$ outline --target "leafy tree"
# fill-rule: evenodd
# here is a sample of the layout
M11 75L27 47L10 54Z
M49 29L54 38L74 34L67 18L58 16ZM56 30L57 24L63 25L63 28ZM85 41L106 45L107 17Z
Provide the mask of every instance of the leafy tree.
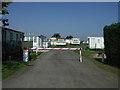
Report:
M66 39L70 39L74 37L72 36L67 36Z
M8 5L12 2L2 2L2 8L1 12L2 10L2 15L10 14L9 13L7 9ZM2 20L3 24L3 26L8 26L9 25L8 20L7 18L3 18Z
M55 33L55 35L54 33L52 37L60 38L61 37L59 33Z

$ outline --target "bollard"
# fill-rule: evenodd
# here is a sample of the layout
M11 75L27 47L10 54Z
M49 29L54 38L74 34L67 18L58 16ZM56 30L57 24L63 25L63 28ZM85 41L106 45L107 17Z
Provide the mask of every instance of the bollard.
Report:
M23 60L24 62L28 62L29 58L28 52L28 48L24 48L23 51Z
M102 62L104 62L104 53L102 53Z
M80 50L80 56L79 61L82 62L82 58L81 51L81 47Z

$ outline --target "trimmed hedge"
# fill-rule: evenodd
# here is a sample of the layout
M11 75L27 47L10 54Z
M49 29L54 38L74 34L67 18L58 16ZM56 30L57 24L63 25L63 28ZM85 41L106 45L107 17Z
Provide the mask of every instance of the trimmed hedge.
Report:
M113 24L109 26L105 26L104 29L104 39L105 43L104 41L105 47L105 53L107 57L106 63L113 65L118 66L118 61L120 58L119 59L120 53L120 23L116 23L114 24Z

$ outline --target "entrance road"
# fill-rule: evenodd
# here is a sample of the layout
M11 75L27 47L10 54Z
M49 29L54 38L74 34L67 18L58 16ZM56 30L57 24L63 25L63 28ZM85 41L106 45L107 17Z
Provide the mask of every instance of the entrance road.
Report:
M73 51L66 51L58 50L60 51L54 50L48 52L41 54L43 55L38 56L37 60L33 63L33 66L28 66L20 70L13 75L3 81L3 88L117 88L118 86L118 76L109 72L107 72L99 68L91 61L84 58L83 63L80 63L79 60L79 54L77 54Z

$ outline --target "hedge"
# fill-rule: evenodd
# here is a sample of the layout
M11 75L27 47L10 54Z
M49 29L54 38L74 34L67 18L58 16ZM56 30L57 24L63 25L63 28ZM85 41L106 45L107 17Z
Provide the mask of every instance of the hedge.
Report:
M117 23L107 26L104 27L104 39L105 49L105 53L107 57L106 63L113 65L118 66L118 61L120 58L119 59L120 53L120 23Z

